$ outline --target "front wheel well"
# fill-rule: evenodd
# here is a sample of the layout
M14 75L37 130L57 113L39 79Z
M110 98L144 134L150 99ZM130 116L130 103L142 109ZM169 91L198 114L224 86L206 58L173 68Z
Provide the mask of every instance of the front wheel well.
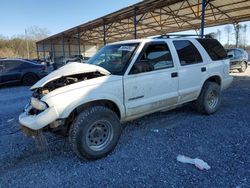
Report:
M107 100L95 100L97 101L92 101L81 105L77 107L74 111L78 114L79 113L87 108L91 107L92 106L102 106L106 107L111 110L115 112L120 120L121 116L121 114L119 108L113 101Z

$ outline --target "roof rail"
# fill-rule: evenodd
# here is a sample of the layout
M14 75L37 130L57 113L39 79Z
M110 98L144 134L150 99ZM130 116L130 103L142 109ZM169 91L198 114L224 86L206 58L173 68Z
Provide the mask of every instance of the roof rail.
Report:
M207 38L212 38L212 36L210 35L202 35L204 36L200 35L188 34L162 34L164 35L160 35L151 37L149 37L154 39L169 38L174 37L178 38L185 37L192 37Z

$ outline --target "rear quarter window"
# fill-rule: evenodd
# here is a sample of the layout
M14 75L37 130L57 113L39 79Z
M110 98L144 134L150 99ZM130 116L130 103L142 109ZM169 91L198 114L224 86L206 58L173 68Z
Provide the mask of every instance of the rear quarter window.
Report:
M223 46L216 40L214 39L197 39L197 40L203 47L207 52L210 57L213 61L226 59L227 57L227 53Z

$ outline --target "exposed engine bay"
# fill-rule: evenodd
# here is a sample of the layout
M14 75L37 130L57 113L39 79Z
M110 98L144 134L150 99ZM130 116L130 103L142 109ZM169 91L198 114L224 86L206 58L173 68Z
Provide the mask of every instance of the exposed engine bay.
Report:
M67 76L64 76L54 80L50 82L49 82L41 88L39 88L35 89L32 96L36 98L41 99L43 96L56 89L62 87L76 83L87 80L95 78L102 76L104 76L104 74L99 73L101 72L95 71L97 72L84 73Z

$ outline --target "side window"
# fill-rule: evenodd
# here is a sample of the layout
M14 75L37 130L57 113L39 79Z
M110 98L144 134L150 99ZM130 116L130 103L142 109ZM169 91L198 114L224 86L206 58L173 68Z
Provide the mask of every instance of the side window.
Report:
M6 69L12 69L17 68L22 64L18 61L7 60L9 61L5 61L4 64Z
M200 63L202 62L202 58L199 52L196 48L190 41L186 40L175 40L177 41L173 41L173 43L177 51L179 58L181 66L183 66L187 65Z
M143 52L139 59L134 65L131 70L130 74L134 74L139 73L146 72L163 69L170 68L174 66L171 54L167 44L163 43L160 43L156 44L149 44Z
M203 47L207 52L210 57L213 61L220 60L227 58L227 53L223 46L215 39L197 39L197 40Z
M238 58L242 56L242 52L241 51L236 49L235 52L235 56Z

